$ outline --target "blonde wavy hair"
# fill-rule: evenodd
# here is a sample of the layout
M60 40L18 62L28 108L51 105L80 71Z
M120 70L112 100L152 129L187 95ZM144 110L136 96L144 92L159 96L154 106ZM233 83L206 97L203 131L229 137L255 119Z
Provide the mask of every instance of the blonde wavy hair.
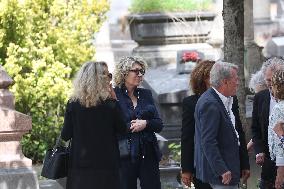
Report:
M284 70L276 70L273 75L272 78L272 86L276 88L274 96L278 99L280 100L284 100Z
M125 77L128 75L129 71L130 70L131 70L134 64L138 64L143 68L141 69L146 70L147 68L147 64L142 58L134 56L129 56L127 57L122 57L119 62L119 63L116 64L114 72L114 82L115 86L117 86L121 87L122 83L123 85L125 81Z
M99 103L111 97L110 94L109 89L109 85L108 68L106 63L104 62L94 62L90 61L83 64L79 71L77 73L73 81L73 93L71 96L70 101L79 101L81 105L85 106L86 107L90 107L98 105Z

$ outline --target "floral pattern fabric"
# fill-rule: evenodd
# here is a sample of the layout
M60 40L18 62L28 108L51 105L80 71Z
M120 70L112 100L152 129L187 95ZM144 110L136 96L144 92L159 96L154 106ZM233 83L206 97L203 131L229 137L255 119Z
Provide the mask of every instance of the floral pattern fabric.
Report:
M273 130L274 126L279 122L284 122L284 100L282 100L276 104L272 110L272 111L269 118L268 138L270 156L272 160L276 161L276 158L284 158L284 145L280 140L280 139L277 135Z

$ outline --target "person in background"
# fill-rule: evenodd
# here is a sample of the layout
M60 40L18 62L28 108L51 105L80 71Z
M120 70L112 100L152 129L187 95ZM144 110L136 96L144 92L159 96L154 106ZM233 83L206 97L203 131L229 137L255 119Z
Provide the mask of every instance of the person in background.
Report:
M79 70L73 82L73 92L67 104L64 119L64 125L61 132L61 138L66 141L71 140L71 146L66 189L91 189L96 188L111 189L119 187L119 155L118 144L116 134L126 132L126 124L123 119L123 116L120 110L119 104L115 101L111 95L112 88L110 85L111 75L105 62L86 62Z
M252 122L251 128L253 145L256 156L256 163L262 166L260 185L260 189L273 189L275 181L276 175L276 168L275 163L271 160L269 152L268 141L268 133L269 117L271 114L272 109L276 103L276 99L271 92L271 80L272 76L276 70L282 70L284 66L284 60L279 58L274 57L265 61L261 69L265 77L266 84L268 88L257 93L256 93L253 101Z
M192 181L196 189L201 189L212 188L208 183L204 183L195 177L194 160L194 145L195 123L194 114L195 108L197 101L202 94L210 87L210 73L211 69L215 62L215 61L204 60L199 62L192 72L190 78L190 84L193 91L194 95L187 97L183 100L182 128L181 143L181 157L182 179L183 183L189 187ZM235 117L235 122L237 130L240 136L240 141L245 145L245 137L240 119L238 108L238 102L236 96L234 96L233 101L232 110ZM248 158L246 150L243 144L241 150L242 156L242 170L250 166L247 165L248 161Z
M266 84L264 75L262 70L257 71L256 73L252 74L249 84L249 88L253 93L257 93L263 90L267 89L267 85Z
M210 86L209 79L210 70L216 61L204 60L197 63L196 67L195 67L190 75L190 86L193 91L194 95L189 96L183 99L182 108L183 106L182 118L181 141L181 180L185 185L190 187L192 182L196 189L211 189L210 185L199 180L195 177L194 158L194 141L195 127L194 112L197 101L202 93L203 94Z
M258 71L254 74L252 74L249 84L249 89L255 94L263 90L267 89L267 85L266 84L264 75L262 69ZM247 149L248 151L252 151L253 145L252 138L247 145Z
M163 127L163 123L159 116L150 90L144 89L139 87L143 79L147 65L143 59L136 57L123 57L116 65L114 75L115 91L117 99L124 114L124 118L129 132L123 135L119 135L117 139L121 141L125 139L129 140L130 146L130 155L127 157L121 157L120 175L121 185L121 189L137 189L137 179L140 180L141 189L161 189L159 166L159 162L161 158L161 155L155 134L161 131Z
M275 71L272 77L271 86L272 92L274 97L276 98L277 102L274 107L273 106L272 112L269 118L268 139L270 156L272 160L276 163L277 169L276 177L274 185L276 189L283 189L284 179L284 135L282 135L278 136L276 132L274 131L277 124L281 126L283 126L283 125L284 121L284 70L278 70L276 71Z
M250 175L249 161L243 129L236 124L236 117L232 110L233 98L236 94L238 83L238 68L236 65L221 61L214 64L210 72L210 88L201 95L197 102L194 114L195 122L195 144L194 153L196 169L196 177L202 181L210 184L213 189L237 189L240 182L240 177L242 177L242 181L244 184Z

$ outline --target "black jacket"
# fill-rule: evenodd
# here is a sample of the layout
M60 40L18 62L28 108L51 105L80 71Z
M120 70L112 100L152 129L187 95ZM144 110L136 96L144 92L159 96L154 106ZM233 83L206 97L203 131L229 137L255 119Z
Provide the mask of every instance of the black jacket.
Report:
M126 125L117 102L113 100L107 100L101 104L94 107L87 108L82 106L79 102L68 102L66 109L63 128L61 133L62 139L67 140L72 139L71 149L67 182L67 189L76 189L80 188L85 189L93 189L94 187L108 189L116 188L119 183L119 176L118 172L119 168L119 155L117 138L116 137L117 133L122 133L126 132Z
M252 130L252 138L254 145L254 149L256 154L262 153L266 153L266 157L269 157L268 136L269 115L270 107L270 93L268 89L261 91L255 95L253 104L252 121L251 132Z

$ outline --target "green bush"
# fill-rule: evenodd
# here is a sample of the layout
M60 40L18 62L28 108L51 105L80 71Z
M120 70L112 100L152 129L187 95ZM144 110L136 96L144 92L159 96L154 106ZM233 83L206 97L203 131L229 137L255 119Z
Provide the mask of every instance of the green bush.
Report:
M109 7L108 0L70 0L66 1L58 0L0 0L0 63L14 80L15 84L11 87L11 91L15 94L16 100L16 110L32 117L32 131L24 136L22 140L23 151L26 156L30 158L35 162L42 161L46 149L53 146L63 123L65 105L70 93L71 83L71 79L82 63L88 60L93 59L95 50L92 44L94 33L98 31L105 18L105 14Z
M173 161L174 159L175 163L180 164L181 160L181 143L179 142L180 143L174 142L173 142L169 144L168 147L170 151L170 155Z
M130 12L135 13L139 13L158 12L174 12L197 11L208 10L212 4L212 0L132 0L132 3L130 8Z

